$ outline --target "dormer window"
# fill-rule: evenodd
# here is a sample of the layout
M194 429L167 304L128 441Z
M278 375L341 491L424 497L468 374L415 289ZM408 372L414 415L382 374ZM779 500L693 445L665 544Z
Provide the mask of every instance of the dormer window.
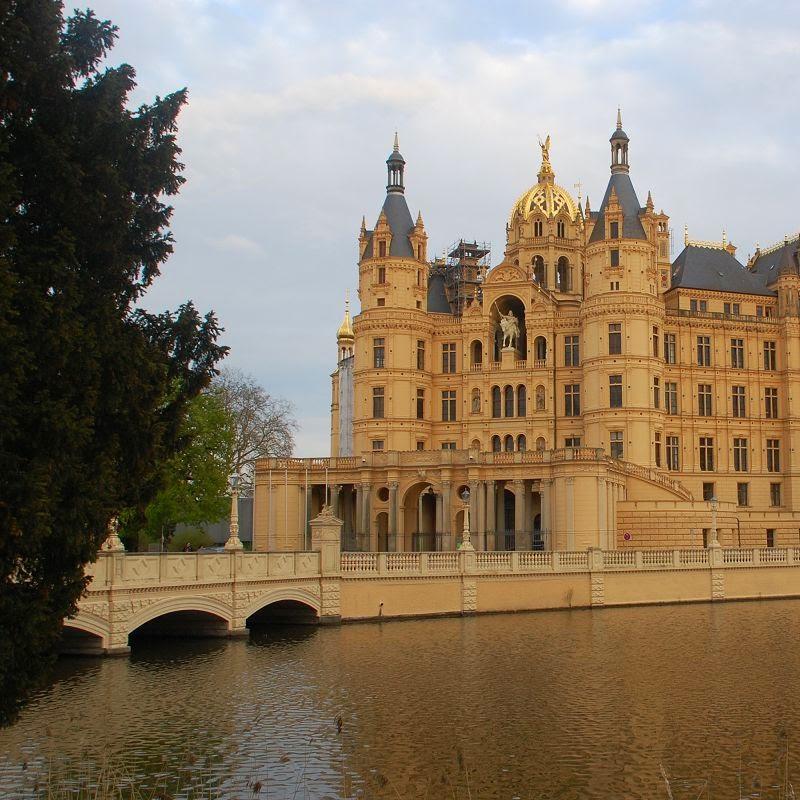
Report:
M616 220L610 223L610 239L619 239L619 224Z
M379 244L379 257L386 257L386 242L384 241L380 241Z

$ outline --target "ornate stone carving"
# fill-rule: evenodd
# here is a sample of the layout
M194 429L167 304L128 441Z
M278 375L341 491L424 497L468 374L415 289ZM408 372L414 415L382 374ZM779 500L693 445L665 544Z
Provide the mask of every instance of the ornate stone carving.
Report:
M473 613L477 611L477 584L475 579L464 579L462 583L462 613Z
M515 348L520 335L520 331L517 318L510 309L505 316L501 316L500 321L500 325L503 335L503 348Z
M604 605L604 577L602 573L592 573L591 578L591 606Z

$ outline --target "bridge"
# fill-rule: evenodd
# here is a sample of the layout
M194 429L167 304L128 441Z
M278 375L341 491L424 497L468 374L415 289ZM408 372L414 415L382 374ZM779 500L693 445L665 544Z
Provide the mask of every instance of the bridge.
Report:
M334 624L338 622L494 612L800 596L800 548L694 548L669 550L487 551L344 553L340 552L341 522L326 508L312 523L312 550L307 552L141 553L102 552L87 571L92 580L75 616L65 621L64 652L91 654L126 654L137 635L246 637L249 628L263 623Z

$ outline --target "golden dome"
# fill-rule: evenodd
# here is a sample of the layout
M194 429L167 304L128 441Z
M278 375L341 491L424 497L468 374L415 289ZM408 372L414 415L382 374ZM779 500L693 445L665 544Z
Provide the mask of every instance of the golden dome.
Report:
M346 304L344 318L337 332L337 340L347 339L354 340L354 333L350 316L349 307L349 291L346 300Z
M576 221L578 211L578 207L569 192L554 182L554 173L549 158L550 137L548 136L545 143L540 142L542 153L542 164L538 174L538 182L529 189L516 201L509 218L512 222L517 215L526 220L533 214L540 214L550 219L556 217L559 213L566 212L572 222Z

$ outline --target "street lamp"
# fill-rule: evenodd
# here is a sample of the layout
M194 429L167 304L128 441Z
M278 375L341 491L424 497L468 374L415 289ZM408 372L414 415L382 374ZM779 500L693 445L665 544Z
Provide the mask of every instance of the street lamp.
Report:
M712 495L710 502L712 518L711 533L711 539L710 546L714 547L718 547L720 544L718 540L717 527L717 520L718 500L715 495Z
M459 494L464 504L464 521L461 544L459 549L466 550L475 550L470 539L470 508L469 504L470 498L470 490L466 485Z
M231 511L230 518L229 537L224 546L227 551L238 551L243 550L243 544L239 538L238 534L239 530L238 519L238 505L239 485L240 479L237 473L230 476L231 499Z

